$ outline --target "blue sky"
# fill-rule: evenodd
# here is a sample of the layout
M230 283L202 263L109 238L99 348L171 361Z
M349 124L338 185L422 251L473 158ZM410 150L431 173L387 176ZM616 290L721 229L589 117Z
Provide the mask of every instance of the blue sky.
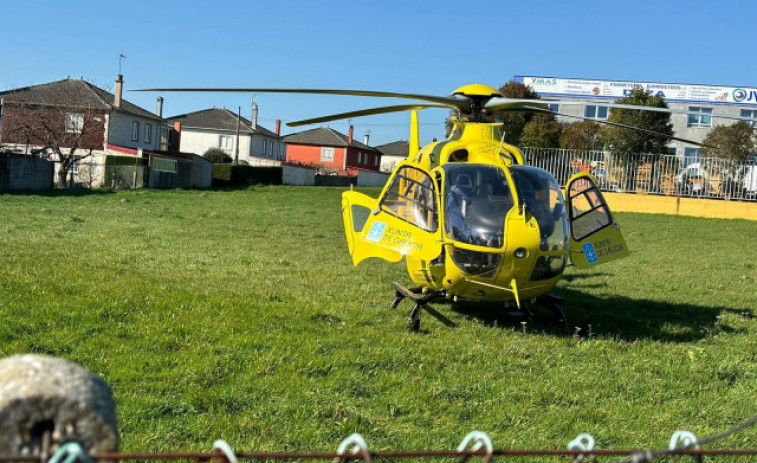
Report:
M596 1L496 1L474 2L393 0L361 1L163 1L93 2L72 0L67 2L2 2L2 40L0 44L0 90L70 78L82 78L112 91L120 52L127 56L122 65L127 99L154 112L156 94L132 93L128 89L162 86L294 87L368 89L413 93L446 94L467 83L483 83L497 87L517 75L531 75L710 84L757 87L757 65L754 56L757 2L676 0ZM260 124L273 130L275 118L287 121L399 102L395 100L349 97L305 96L259 94ZM241 110L249 118L251 94L200 94L174 93L165 96L165 117L215 106ZM372 145L408 138L407 113L353 119L357 139L370 130ZM427 110L420 113L422 143L443 135L445 110ZM337 130L347 133L347 121L328 124ZM303 129L284 128L285 135Z

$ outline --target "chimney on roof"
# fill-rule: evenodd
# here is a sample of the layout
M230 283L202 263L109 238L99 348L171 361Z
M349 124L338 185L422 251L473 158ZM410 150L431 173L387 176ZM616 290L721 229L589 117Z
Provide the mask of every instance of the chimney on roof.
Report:
M156 114L157 116L162 118L163 106L163 101L164 101L163 97L159 96L156 99Z
M364 136L364 143L365 145L369 145L369 140L370 134L368 133L367 132Z
M252 100L252 105L251 126L254 131L257 127L258 111L258 106L254 98Z
M282 121L277 119L276 121L275 128L275 132L277 136L280 136L281 122Z
M350 125L349 127L348 138L348 145L352 145L353 141L354 131L354 126Z
M180 152L181 132L181 128L182 124L178 121L175 121L173 127L172 135L171 140L171 151L175 153Z
M123 76L119 73L116 78L115 91L114 105L117 109L121 107L123 87Z

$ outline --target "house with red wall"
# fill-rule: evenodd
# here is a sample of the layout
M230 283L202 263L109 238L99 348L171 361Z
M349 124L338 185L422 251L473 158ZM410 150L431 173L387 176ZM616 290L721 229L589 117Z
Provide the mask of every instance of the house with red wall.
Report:
M333 129L326 127L317 128L285 136L283 140L287 146L286 163L318 166L335 170L344 175L356 175L359 170L365 170L379 172L381 163L381 152L363 143L354 140L354 129L351 125L347 136Z
M56 162L58 181L65 184L68 177L74 182L79 174L79 166L87 164L87 183L100 183L104 156L138 156L141 151L166 149L168 132L162 117L162 97L157 99L157 115L123 99L123 78L119 73L115 82L115 95L81 79L68 79L0 92L0 147L27 154L32 154ZM97 181L92 180L93 176L99 177Z

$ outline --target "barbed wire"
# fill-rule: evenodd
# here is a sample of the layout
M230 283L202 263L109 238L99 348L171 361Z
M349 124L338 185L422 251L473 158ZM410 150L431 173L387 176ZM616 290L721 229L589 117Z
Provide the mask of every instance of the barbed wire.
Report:
M62 445L51 458L29 455L0 455L0 463L26 462L55 463L84 463L122 461L187 460L199 462L222 461L237 463L241 460L329 460L334 463L345 463L355 460L362 460L366 463L371 463L376 459L387 460L414 458L458 458L461 463L473 457L483 457L486 463L490 462L495 457L509 458L518 457L571 457L575 463L585 460L593 463L596 456L627 456L613 463L648 463L657 458L688 456L699 458L705 456L757 456L757 448L739 449L702 449L701 446L716 442L756 424L756 415L749 419L720 433L699 440L689 431L676 431L671 438L668 449L661 450L617 449L594 449L594 437L588 434L582 434L568 444L567 449L494 449L491 441L486 434L478 431L470 432L456 450L370 451L366 442L360 434L354 434L342 441L336 452L257 452L251 451L235 452L224 440L216 440L213 445L214 451L180 452L108 452L87 455L75 441Z

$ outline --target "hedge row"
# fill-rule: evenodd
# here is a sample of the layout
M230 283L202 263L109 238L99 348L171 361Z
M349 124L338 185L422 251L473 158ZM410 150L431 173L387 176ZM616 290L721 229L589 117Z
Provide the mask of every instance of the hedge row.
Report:
M255 184L265 184L278 185L282 184L282 167L262 167L241 165L225 164L220 164L216 163L213 167L213 186L220 186L224 187L235 186L241 186Z
M106 166L141 166L145 165L146 158L106 155L104 162Z

